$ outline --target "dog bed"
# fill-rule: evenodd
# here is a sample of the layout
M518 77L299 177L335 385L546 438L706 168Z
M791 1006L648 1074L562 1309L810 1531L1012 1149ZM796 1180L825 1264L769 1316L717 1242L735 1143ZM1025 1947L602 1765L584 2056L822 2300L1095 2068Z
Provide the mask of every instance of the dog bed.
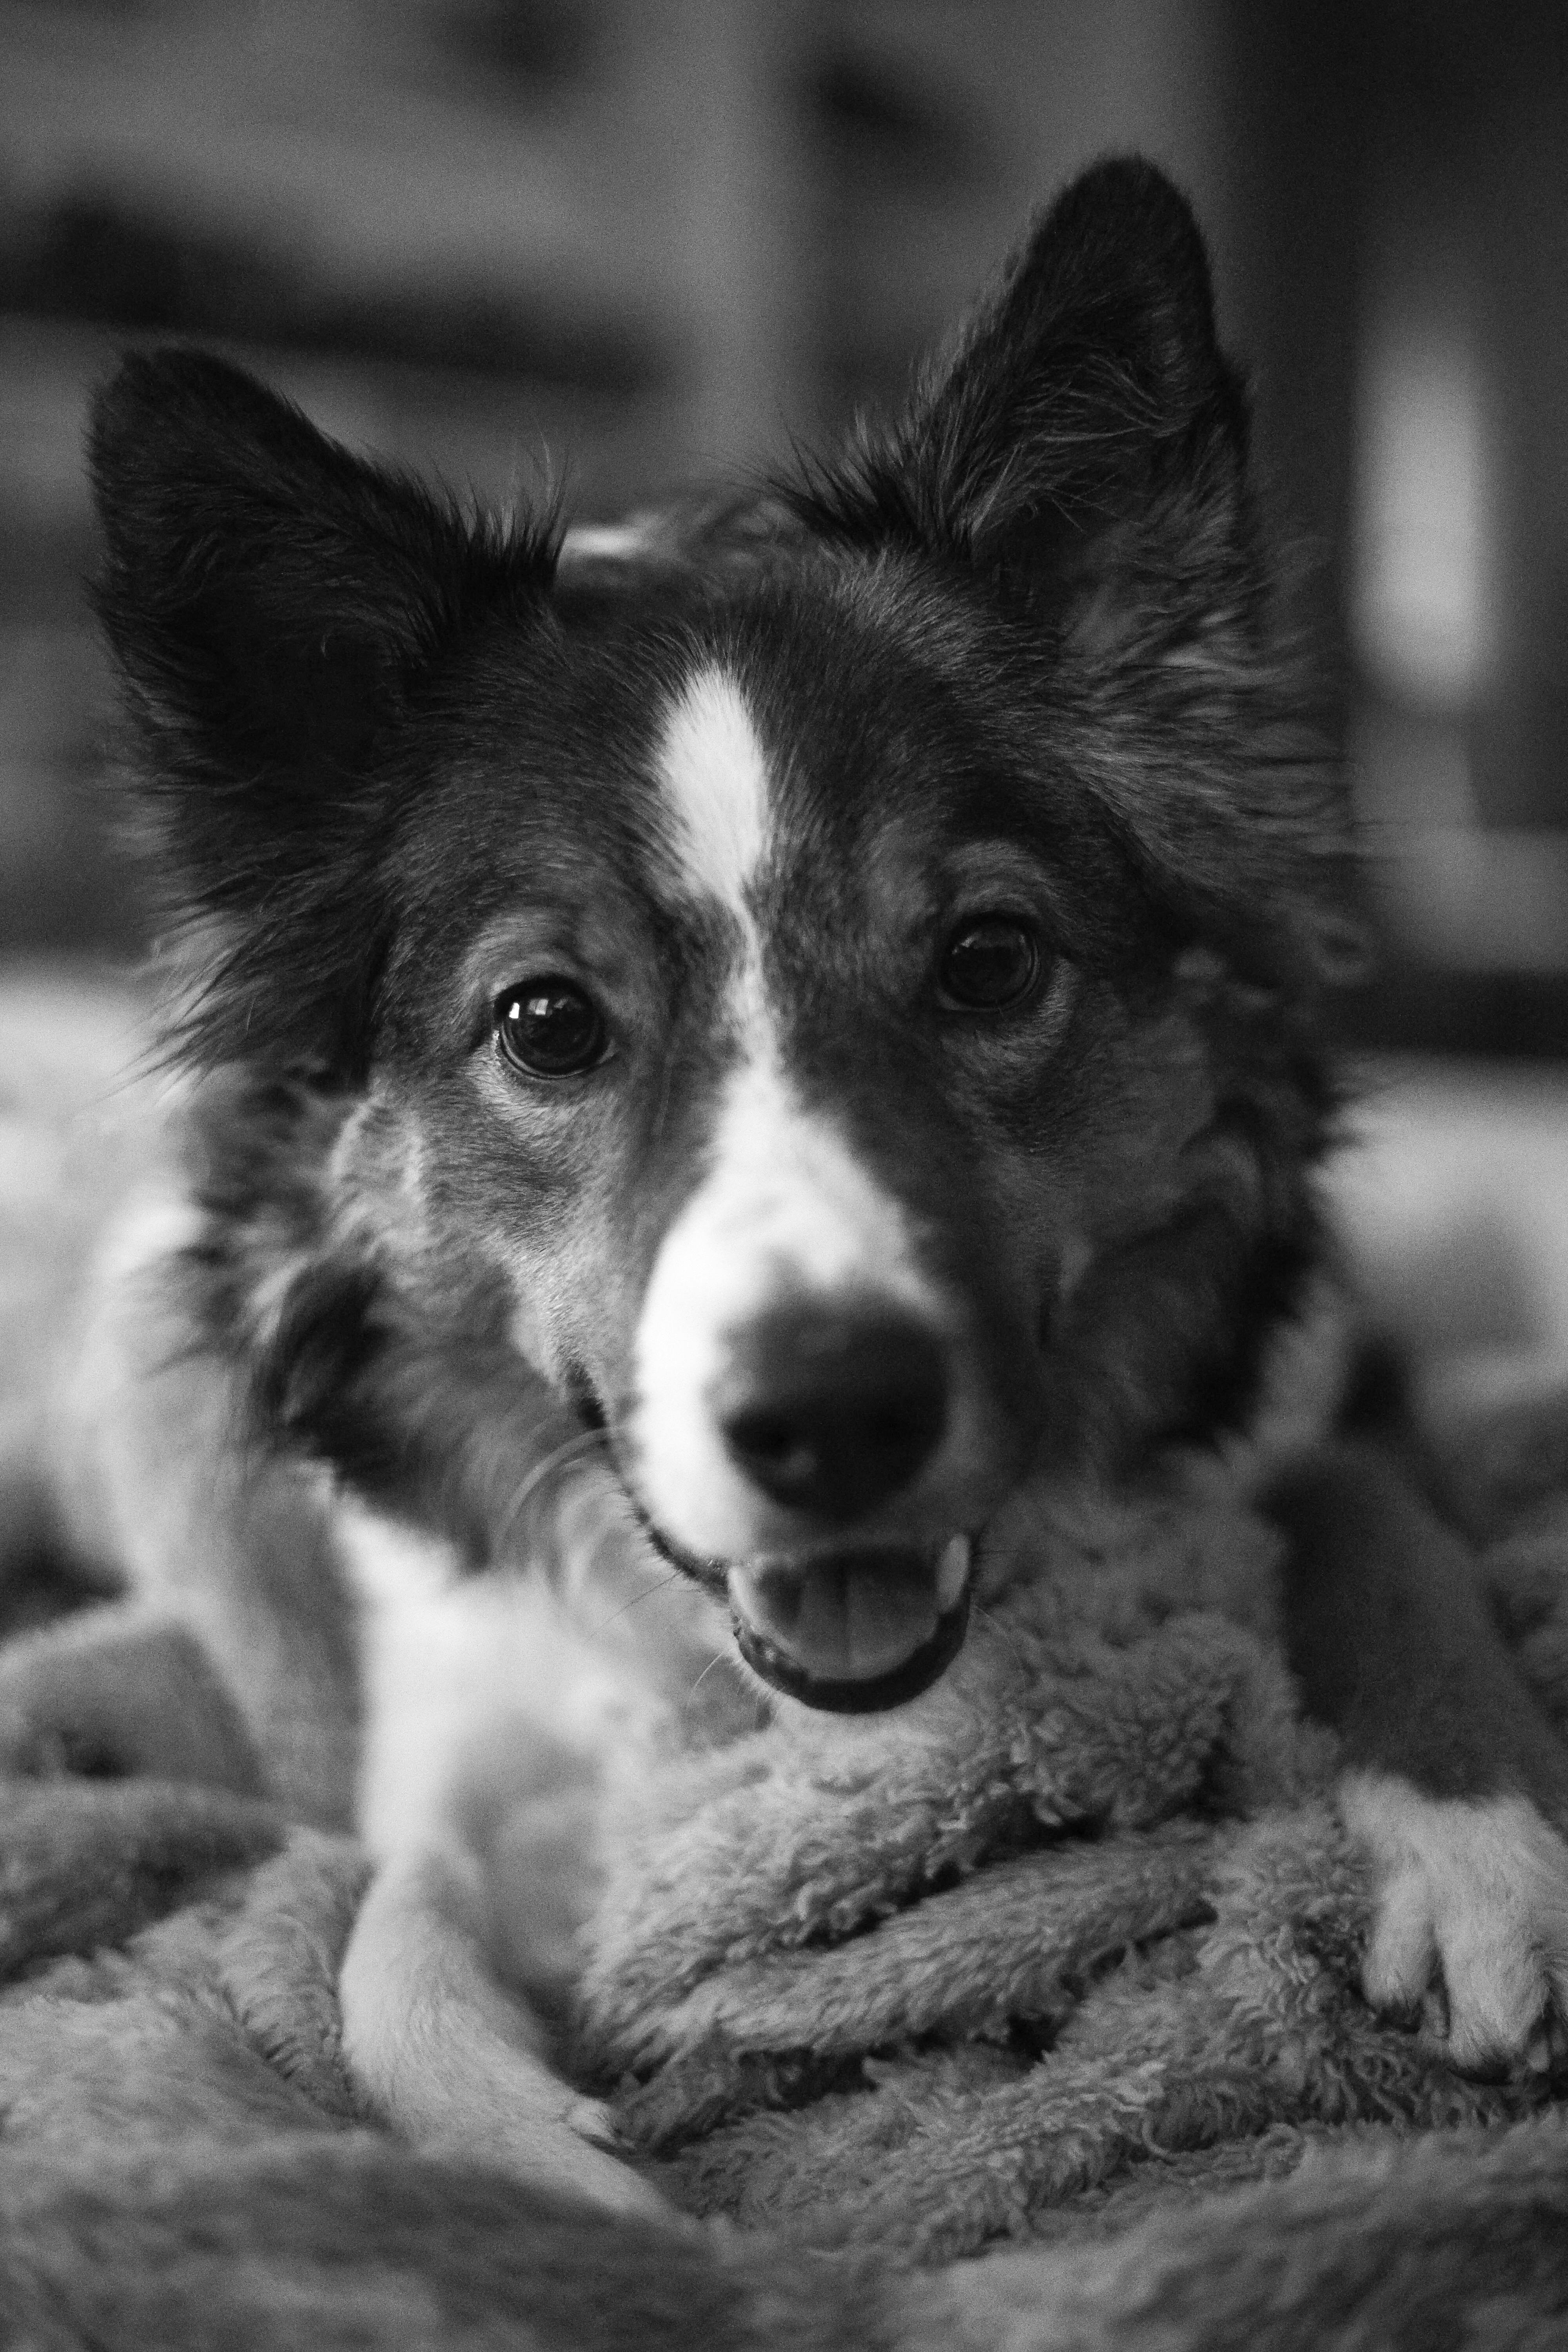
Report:
M1051 1533L1053 1571L983 1620L920 1727L713 1732L609 1791L605 1891L583 1935L572 2057L671 2203L668 2225L605 2220L395 2144L362 2109L339 2058L334 1974L367 1874L353 1841L290 1822L252 1789L238 1719L190 1636L98 1610L19 1633L0 1652L0 1743L12 1772L0 1834L0 2325L28 2346L1002 2347L1549 2346L1568 2330L1568 2117L1551 2077L1476 2084L1365 2010L1355 1990L1366 1890L1328 1801L1329 1748L1300 1722L1257 1602L1269 1537L1214 1491L1122 1529ZM1494 1528L1486 1568L1500 1618L1546 1706L1568 1724L1568 1416L1554 1407L1471 1440L1469 1512ZM106 1680L121 1717L183 1725L182 1779L92 1777L72 1721L103 1720Z

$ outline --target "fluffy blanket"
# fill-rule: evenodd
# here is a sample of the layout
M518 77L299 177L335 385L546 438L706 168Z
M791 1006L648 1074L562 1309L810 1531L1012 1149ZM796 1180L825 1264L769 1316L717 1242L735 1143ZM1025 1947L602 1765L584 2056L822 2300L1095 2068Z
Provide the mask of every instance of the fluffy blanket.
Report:
M16 1635L0 1654L0 1748L13 1774L0 1823L0 2336L30 2346L858 2347L1158 2347L1554 2346L1568 2333L1568 2123L1549 2080L1476 2084L1365 2011L1355 1991L1366 1892L1329 1803L1327 1745L1300 1723L1267 1622L1268 1536L1215 1494L1110 1528L1041 1532L1048 1570L981 1621L954 1672L898 1720L737 1730L719 1710L605 1793L604 1894L579 1943L569 2063L602 2094L675 2210L667 2226L598 2220L396 2145L362 2110L339 2055L334 1978L365 1874L352 1842L290 1823L255 1792L233 1709L190 1638L94 1612ZM1477 1453L1472 1497L1500 1621L1548 1707L1568 1724L1568 1522L1561 1413ZM85 1774L104 1714L154 1721L146 1751L183 1778Z
M1273 1535L1237 1510L1218 1481L1115 1525L1038 1530L1038 1570L997 1605L935 1692L893 1719L801 1717L631 1779L613 1807L608 1890L590 1925L577 2001L578 2060L615 2091L623 2128L689 2210L795 2231L816 2245L865 2244L930 2264L1015 2235L1059 2237L1103 2209L1128 2210L1206 2175L1275 2168L1326 2125L1503 2123L1552 2102L1547 2083L1479 2084L1455 2074L1422 2037L1374 2020L1354 1990L1366 1926L1364 1879L1331 1808L1332 1742L1300 1717L1269 1621ZM1568 1517L1547 1507L1488 1559L1496 1601L1550 1706L1568 1698Z

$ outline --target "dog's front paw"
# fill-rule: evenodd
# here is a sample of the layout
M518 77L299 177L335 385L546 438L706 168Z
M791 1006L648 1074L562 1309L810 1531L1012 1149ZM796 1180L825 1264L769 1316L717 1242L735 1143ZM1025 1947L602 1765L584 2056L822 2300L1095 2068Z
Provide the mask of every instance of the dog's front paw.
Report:
M1372 1856L1375 1877L1374 1913L1363 1974L1364 1997L1378 2011L1421 2018L1453 2064L1471 2072L1519 2065L1542 2070L1568 2053L1568 1846L1525 1796L1516 1794L1475 1800L1435 1800L1397 1776L1368 1773L1349 1776L1340 1792L1345 1823Z

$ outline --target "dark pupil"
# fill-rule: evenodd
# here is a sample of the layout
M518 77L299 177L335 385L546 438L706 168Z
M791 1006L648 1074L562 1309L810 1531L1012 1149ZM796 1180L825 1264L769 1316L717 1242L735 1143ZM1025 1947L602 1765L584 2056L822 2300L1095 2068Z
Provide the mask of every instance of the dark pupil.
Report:
M529 984L500 1000L500 1026L503 1045L510 1057L526 1068L541 1074L560 1075L584 1069L598 1058L603 1042L602 1024L596 1008L578 989L567 983L546 980Z
M1032 935L1023 925L1005 918L988 917L969 923L953 937L945 955L942 976L945 990L959 1003L974 1007L995 1007L1013 1002L1028 989L1037 969L1037 951Z

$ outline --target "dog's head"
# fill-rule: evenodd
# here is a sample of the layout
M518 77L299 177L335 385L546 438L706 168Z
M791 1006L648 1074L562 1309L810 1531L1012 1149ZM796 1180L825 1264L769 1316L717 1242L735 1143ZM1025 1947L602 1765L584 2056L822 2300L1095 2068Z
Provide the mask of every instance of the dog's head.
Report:
M929 1683L957 1648L987 1526L1026 1478L1117 1475L1163 1440L1208 1433L1237 1410L1308 1250L1307 1168L1322 1127L1309 1009L1334 940L1342 829L1281 653L1247 483L1245 403L1215 337L1205 253L1184 204L1148 166L1110 163L1065 193L898 422L805 478L615 535L473 519L324 440L297 414L226 365L184 353L130 361L98 405L92 460L109 552L101 604L140 728L145 796L201 971L184 1039L196 1063L305 1074L337 1107L314 1182L313 1270L268 1327L272 1353L338 1348L292 1422L384 1495L410 1488L481 1419L500 1454L523 1365L605 1429L629 1489L671 1556L728 1596L743 1653L768 1680L823 1706L886 1706Z

